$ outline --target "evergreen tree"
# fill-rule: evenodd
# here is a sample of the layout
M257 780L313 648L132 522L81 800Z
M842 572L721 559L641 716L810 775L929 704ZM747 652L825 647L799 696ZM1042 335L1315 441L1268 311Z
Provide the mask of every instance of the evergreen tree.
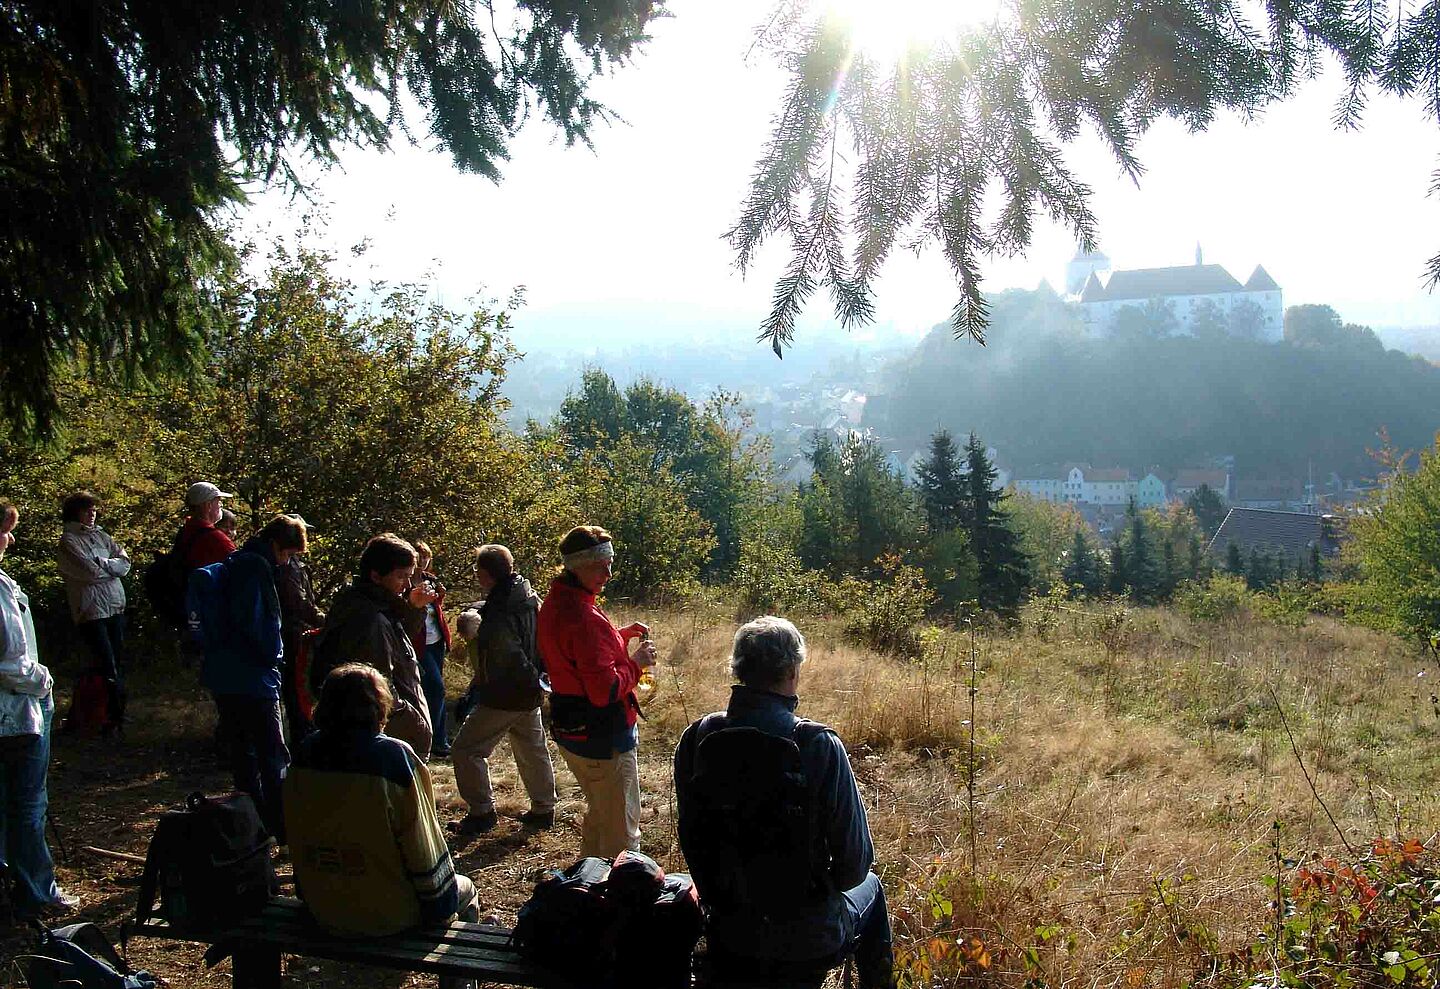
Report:
M1246 568L1240 548L1237 543L1232 541L1228 544L1226 556L1226 571L1232 575L1245 576Z
M917 520L913 496L902 480L887 465L884 452L873 439L853 432L839 447L825 434L817 434L807 455L812 467L812 478L800 486L797 495L801 503L800 556L807 566L842 574L866 574L874 572L879 559L906 551L917 543Z
M1213 537L1228 510L1218 494L1207 484L1202 483L1190 496L1186 501L1186 505L1194 514L1202 530L1207 537Z
M965 481L957 448L949 431L942 428L931 436L929 456L916 465L917 489L932 533L941 533L958 527L962 524L961 506L965 496Z
M1192 532L1187 542L1187 575L1189 579L1198 580L1208 577L1209 563L1203 548L1201 537L1198 532Z
M1177 558L1173 543L1167 540L1162 545L1162 556L1160 570L1160 582L1158 590L1161 599L1168 600L1171 596L1183 577L1178 568Z
M1154 600L1160 590L1161 576L1146 522L1132 497L1127 508L1126 545L1126 583L1137 600L1146 601Z
M0 76L6 81L0 107L0 201L5 203L0 283L0 417L21 428L47 432L57 406L53 382L60 365L83 351L97 358L87 368L139 377L174 368L201 374L197 357L219 333L222 279L235 261L223 231L250 184L280 180L294 190L302 186L291 155L333 164L345 145L385 146L395 134L420 136L449 152L458 168L497 179L509 142L527 120L552 123L569 143L589 141L590 128L610 115L590 94L590 83L606 66L629 62L662 5L654 0L562 0L512 5L509 19L485 3L427 1L155 3L150 0L12 0L0 6Z
M1107 588L1112 595L1119 596L1124 594L1128 586L1127 562L1122 544L1117 540L1111 547Z
M1309 563L1309 571L1308 575L1311 580L1318 582L1323 579L1323 565L1321 552L1318 544L1312 544L1310 548Z
M971 432L965 448L966 465L963 494L959 507L960 520L969 538L970 548L976 559L980 606L1007 615L1014 612L1030 582L1028 559L1020 549L1019 536L1011 526L1003 505L1006 495L996 489L997 473L978 437Z
M779 353L792 337L797 317L816 288L829 287L835 310L846 326L874 319L872 286L895 246L934 240L955 275L958 298L951 317L955 334L980 339L988 327L989 301L982 289L982 260L1028 247L1037 214L1059 219L1087 249L1097 234L1090 189L1066 162L1063 147L1088 125L1096 128L1123 173L1136 178L1144 170L1136 155L1140 137L1161 117L1203 130L1227 108L1248 116L1290 95L1331 56L1342 66L1346 84L1335 118L1338 126L1358 125L1374 89L1421 101L1432 124L1440 115L1435 66L1440 64L1440 14L1433 3L1393 8L1370 0L1299 0L1251 4L1238 0L1173 0L1162 5L1057 0L1012 17L988 19L950 43L911 47L895 62L879 62L853 35L855 25L828 6L781 0L769 39L788 76L771 139L755 169L730 240L743 271L771 235L788 236L792 262L778 281L762 333ZM835 148L845 148L847 169L836 171ZM1430 279L1440 281L1439 254L1429 261Z
M1080 592L1086 595L1097 594L1103 586L1099 560L1088 538L1083 530L1077 529L1075 533L1062 570L1062 578L1067 587L1072 589L1079 588Z

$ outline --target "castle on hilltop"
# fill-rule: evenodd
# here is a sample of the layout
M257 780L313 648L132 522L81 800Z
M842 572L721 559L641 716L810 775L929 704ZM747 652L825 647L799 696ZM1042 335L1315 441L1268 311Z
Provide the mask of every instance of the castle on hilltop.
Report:
M1091 332L1099 336L1108 333L1114 316L1126 307L1166 306L1172 309L1180 332L1189 333L1196 313L1210 305L1223 320L1262 340L1280 340L1283 335L1283 310L1282 289L1259 264L1243 285L1222 266L1204 263L1202 250L1197 243L1194 265L1111 271L1110 258L1098 251L1078 250L1067 266L1066 296L1075 303Z

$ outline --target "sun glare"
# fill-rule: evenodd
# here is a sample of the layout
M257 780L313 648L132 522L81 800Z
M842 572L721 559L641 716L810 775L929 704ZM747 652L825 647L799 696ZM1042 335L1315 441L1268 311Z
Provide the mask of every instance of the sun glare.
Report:
M846 24L857 49L872 59L883 62L897 62L910 50L943 44L970 28L992 21L1000 15L1005 0L818 0L815 6L820 13L831 15Z

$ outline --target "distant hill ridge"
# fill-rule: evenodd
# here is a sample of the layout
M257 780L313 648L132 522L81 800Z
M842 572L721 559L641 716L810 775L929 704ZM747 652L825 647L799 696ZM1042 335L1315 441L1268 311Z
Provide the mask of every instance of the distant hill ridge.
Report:
M1368 451L1377 448L1382 427L1398 449L1429 448L1440 425L1440 368L1424 358L1387 349L1370 328L1344 324L1328 306L1299 306L1286 311L1284 342L1263 342L1214 332L1200 336L1169 336L1132 328L1099 340L1088 335L1071 310L1052 292L1009 291L993 298L993 329L985 347L953 339L948 325L937 326L910 354L890 362L867 406L865 424L901 455L920 448L937 428L979 433L1008 465L1074 462L1135 467L1201 465L1221 456L1234 456L1236 473L1270 477L1338 474L1344 479L1373 476L1377 469Z

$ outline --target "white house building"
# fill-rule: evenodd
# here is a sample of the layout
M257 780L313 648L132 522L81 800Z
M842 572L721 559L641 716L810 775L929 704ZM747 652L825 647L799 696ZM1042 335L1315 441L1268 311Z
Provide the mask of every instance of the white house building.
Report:
M1221 265L1204 264L1202 250L1197 244L1195 264L1183 266L1110 271L1108 258L1097 252L1077 253L1067 267L1067 289L1078 304L1083 318L1095 333L1106 332L1114 315L1126 306L1142 306L1152 302L1172 305L1182 332L1189 328L1195 309L1208 301L1224 316L1243 303L1250 303L1259 308L1258 338L1277 341L1283 337L1283 290L1259 264L1243 285ZM1078 290L1071 289L1074 278L1085 278Z
M1166 501L1166 485L1154 473L1148 473L1141 479L1134 479L1128 470L1121 468L1097 469L1085 464L1074 464L1064 468L1060 477L1018 478L1012 483L1016 491L1048 502L1114 506L1126 506L1133 497L1139 507L1161 507Z

